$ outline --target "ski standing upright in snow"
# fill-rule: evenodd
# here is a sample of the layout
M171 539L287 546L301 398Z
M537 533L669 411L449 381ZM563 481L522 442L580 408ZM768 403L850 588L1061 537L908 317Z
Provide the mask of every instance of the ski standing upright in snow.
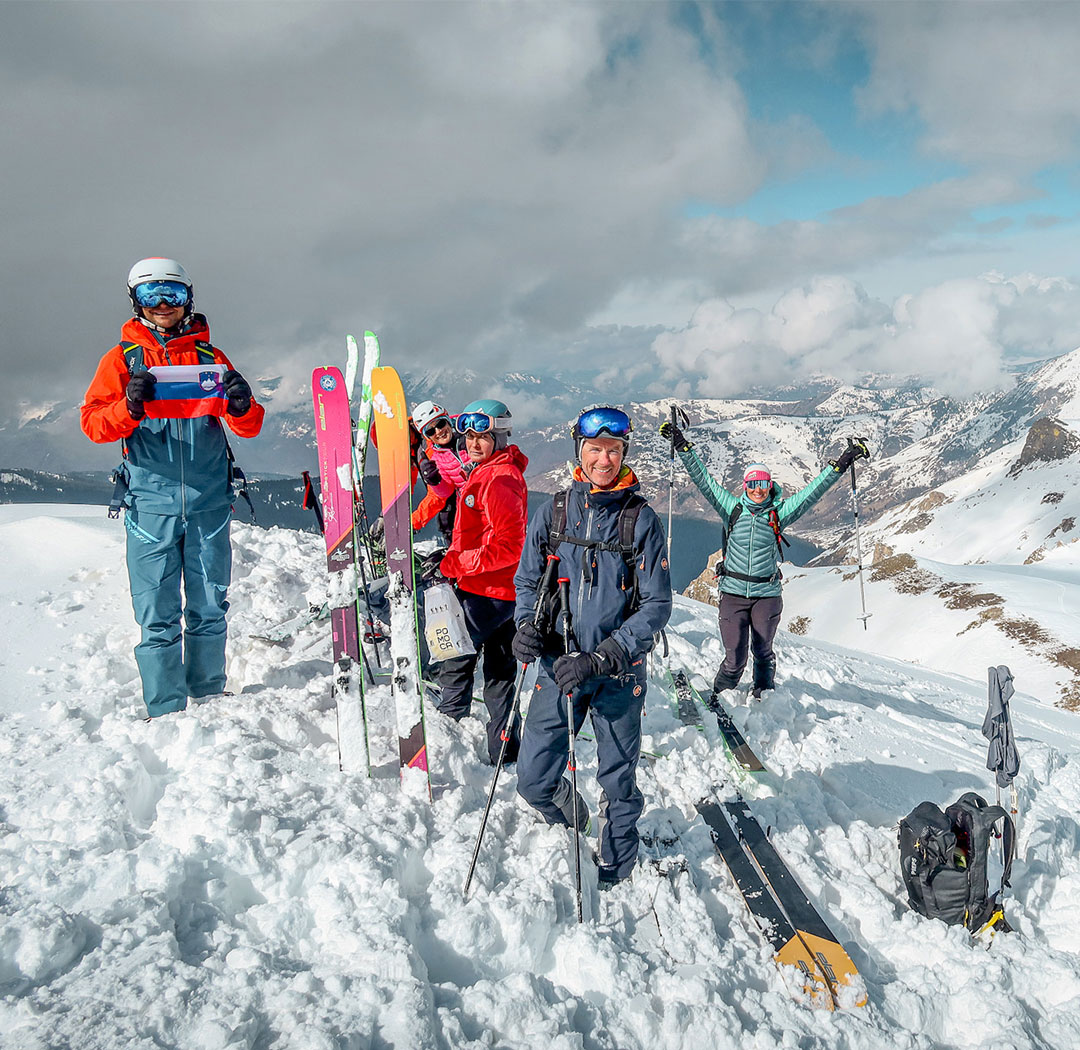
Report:
M408 413L402 384L396 371L389 367L377 367L372 372L373 405L379 460L379 471L389 584L387 595L391 607L390 644L392 663L392 688L397 720L400 761L403 779L408 768L422 770L430 790L423 712L412 548L410 435Z
M369 759L362 692L361 653L357 609L356 549L353 510L352 438L349 402L344 377L337 367L319 367L312 372L312 393L319 464L329 579L328 594L333 641L334 681L333 688L337 713L339 766L345 773L369 768Z

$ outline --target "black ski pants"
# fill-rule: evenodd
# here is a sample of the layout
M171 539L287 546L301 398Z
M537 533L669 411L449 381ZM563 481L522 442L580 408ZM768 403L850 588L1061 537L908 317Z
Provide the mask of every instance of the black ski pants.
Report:
M516 628L513 620L514 602L475 594L456 589L465 617L467 628L477 653L471 656L454 658L431 666L436 669L442 696L436 707L441 712L458 722L471 712L474 674L481 656L483 660L483 698L488 711L487 737L489 758L492 764L496 762L501 749L501 736L512 705L517 666L511 647ZM516 761L519 744L517 725L507 747L506 762Z
M773 642L780 622L783 604L781 595L749 598L721 592L719 607L719 629L725 652L725 659L716 677L715 686L717 690L734 688L738 683L746 666L749 649L753 653L755 666L775 666Z

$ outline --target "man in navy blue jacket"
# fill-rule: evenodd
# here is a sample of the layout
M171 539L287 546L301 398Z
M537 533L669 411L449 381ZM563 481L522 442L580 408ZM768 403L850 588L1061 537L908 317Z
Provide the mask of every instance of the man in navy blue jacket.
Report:
M517 763L518 793L550 823L573 826L576 803L579 829L589 827L588 806L563 775L568 759L567 697L572 698L575 734L590 713L596 737L599 782L602 792L599 820L599 883L604 890L632 874L638 853L637 821L644 803L636 782L646 681L646 656L671 615L672 597L664 534L659 518L640 496L637 476L623 463L633 427L628 416L618 408L599 406L584 410L572 429L578 461L562 512L559 496L540 510L531 521L515 580L516 594L514 654L521 662L539 661L537 686L531 697ZM551 611L538 630L533 617L548 552L560 557L559 575L568 578L574 651L566 655L558 628L558 595L544 600Z

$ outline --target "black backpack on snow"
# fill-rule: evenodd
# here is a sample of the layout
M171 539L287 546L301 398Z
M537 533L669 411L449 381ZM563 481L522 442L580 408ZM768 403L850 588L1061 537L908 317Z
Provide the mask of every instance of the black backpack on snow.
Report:
M940 919L950 925L963 925L972 933L1004 921L1001 912L1002 889L1009 885L1014 848L1015 829L1011 816L1001 807L988 805L981 796L969 791L944 811L932 802L922 802L906 817L900 821L898 837L902 874L911 908L926 917ZM993 824L1003 819L1004 865L1001 888L991 892L988 885L987 864L990 844L999 838Z

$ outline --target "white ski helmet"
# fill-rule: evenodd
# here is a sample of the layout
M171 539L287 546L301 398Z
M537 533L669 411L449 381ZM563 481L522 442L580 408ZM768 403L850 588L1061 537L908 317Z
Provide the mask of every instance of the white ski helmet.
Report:
M425 400L414 407L412 414L413 422L419 432L423 433L424 429L439 418L445 418L449 423L449 415L443 407L431 400Z
M127 283L129 295L136 316L142 318L142 309L135 299L135 289L138 285L150 282L177 282L186 286L191 291L185 308L184 319L190 317L194 310L194 295L193 284L180 263L173 259L161 257L150 257L141 260L132 266L129 272Z

